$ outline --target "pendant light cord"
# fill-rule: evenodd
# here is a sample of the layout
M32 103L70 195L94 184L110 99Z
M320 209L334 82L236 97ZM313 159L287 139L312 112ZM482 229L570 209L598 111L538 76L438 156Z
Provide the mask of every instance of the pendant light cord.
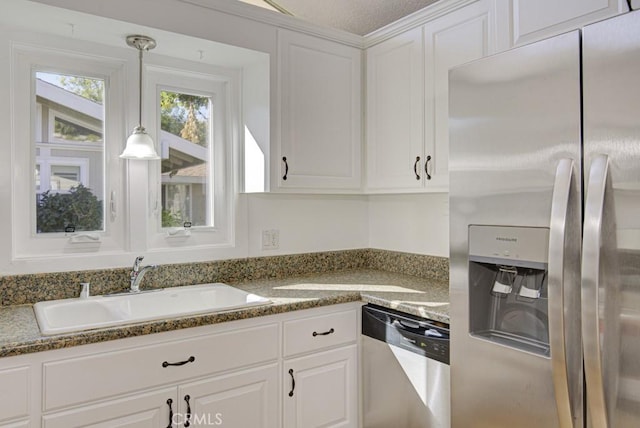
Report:
M143 89L142 91L143 66L142 61L143 63L143 50L141 47L139 50L139 107L139 119L138 128L142 129L142 95Z

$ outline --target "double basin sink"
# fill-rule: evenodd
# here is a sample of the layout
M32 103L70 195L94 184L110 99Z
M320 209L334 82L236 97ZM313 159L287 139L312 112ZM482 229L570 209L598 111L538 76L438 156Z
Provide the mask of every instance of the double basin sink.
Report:
M34 309L40 330L43 335L50 335L73 332L177 317L222 312L269 304L269 299L220 283L167 288L139 293L126 293L108 296L97 296L75 299L65 299L39 302L34 305Z

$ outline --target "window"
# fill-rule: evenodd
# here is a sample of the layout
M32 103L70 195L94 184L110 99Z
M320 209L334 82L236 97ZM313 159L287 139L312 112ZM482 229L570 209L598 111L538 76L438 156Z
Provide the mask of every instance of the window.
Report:
M236 137L232 131L236 128L226 119L232 116L230 91L234 84L235 75L207 66L197 65L185 70L184 62L173 67L161 67L147 66L146 93L156 95L145 99L147 107L143 110L156 113L147 120L148 128L156 130L156 144L162 161L149 167L149 181L151 208L147 242L150 248L175 248L175 246L232 245L232 230L233 194L231 174L233 169L231 153Z
M104 231L104 225L104 148L104 117L105 83L104 79L42 71L35 71L34 78L36 113L34 128L34 149L37 175L34 189L36 217L35 230L36 234L83 231ZM89 170L95 171L90 181Z
M12 51L13 115L14 126L13 159L15 171L33 171L13 182L15 231L13 238L14 259L18 260L63 254L94 252L121 252L126 244L124 237L124 217L117 212L117 207L122 205L122 175L117 157L122 146L122 138L125 134L122 117L122 76L123 64L121 60L95 59L95 46L87 46L72 53L55 46L39 47L15 44Z
M123 160L119 158L131 129L138 123L137 86L137 59L125 44L117 47L62 37L11 40L11 81L6 84L11 90L11 144L11 244L7 263L14 271L43 270L69 270L128 264L137 254L154 255L155 263L202 260L229 254L229 249L235 246L235 225L236 191L241 182L233 173L238 169L241 110L241 69L234 66L228 68L154 53L146 56L144 64L142 122L155 142L161 161Z

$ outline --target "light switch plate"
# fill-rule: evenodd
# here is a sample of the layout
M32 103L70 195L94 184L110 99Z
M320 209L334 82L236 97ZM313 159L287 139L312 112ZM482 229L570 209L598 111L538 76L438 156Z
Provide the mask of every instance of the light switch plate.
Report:
M268 230L262 230L262 250L272 250L279 249L279 229L272 229Z

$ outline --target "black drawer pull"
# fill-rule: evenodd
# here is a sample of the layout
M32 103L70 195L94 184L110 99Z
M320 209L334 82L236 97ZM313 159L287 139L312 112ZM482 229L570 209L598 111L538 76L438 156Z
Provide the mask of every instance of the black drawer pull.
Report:
M166 402L169 408L169 426L168 424L167 428L172 428L173 426L173 414L172 405L173 401L170 397Z
M413 167L415 176L416 176L416 180L420 180L420 175L418 174L417 165L420 160L420 156L417 156Z
M291 377L292 383L292 387L288 395L290 396L288 397L293 397L295 388L295 385L294 370L290 368L288 372Z
M312 334L313 337L319 336L319 335L323 336L331 334L335 332L334 328L329 329L331 330L325 332L319 333L315 331Z
M195 357L194 356L190 356L188 360L183 361L175 363L170 363L166 361L165 360L162 364L162 367L165 368L169 366L181 366L195 361Z

